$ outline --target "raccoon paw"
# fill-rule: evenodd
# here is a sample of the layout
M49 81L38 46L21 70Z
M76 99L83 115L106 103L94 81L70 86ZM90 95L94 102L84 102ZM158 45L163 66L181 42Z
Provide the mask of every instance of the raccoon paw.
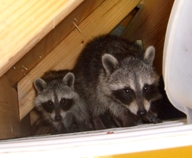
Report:
M101 119L102 118L96 117L98 118L92 118L93 125L95 130L99 130L106 129L106 128Z
M78 124L74 124L76 123L72 124L69 128L68 126L68 133L70 133L79 132L80 130Z
M59 134L64 133L62 131L55 128L51 128L51 135Z
M151 117L148 118L150 124L151 123L162 123L162 120L158 119L160 118L154 117L149 118Z
M155 113L149 112L147 115L143 116L142 121L143 119L144 123L160 123L163 121L158 118L157 117Z

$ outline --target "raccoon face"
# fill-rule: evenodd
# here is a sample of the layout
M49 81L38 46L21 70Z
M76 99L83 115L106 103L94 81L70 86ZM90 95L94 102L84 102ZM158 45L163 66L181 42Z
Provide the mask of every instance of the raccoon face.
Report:
M52 121L58 122L62 121L62 120L73 105L73 100L76 96L76 94L73 89L75 77L73 74L74 73L68 72L64 77L62 81L56 80L46 83L43 79L37 79L34 81L34 85L37 91L37 95L35 99L35 104L38 110L42 112L43 113L45 117L47 117L51 118Z
M59 101L55 101L49 100L46 102L42 103L42 107L51 118L53 121L60 122L65 116L67 111L71 108L73 104L73 100L71 99L61 98L61 100Z
M131 112L136 115L145 115L149 110L152 102L160 97L158 90L158 83L159 77L154 70L152 66L155 54L155 49L151 45L145 52L143 60L131 57L123 59L123 61L119 63L116 58L109 54L103 55L102 59L102 63L105 70L106 77L107 79L105 89L106 94L115 101L126 107Z

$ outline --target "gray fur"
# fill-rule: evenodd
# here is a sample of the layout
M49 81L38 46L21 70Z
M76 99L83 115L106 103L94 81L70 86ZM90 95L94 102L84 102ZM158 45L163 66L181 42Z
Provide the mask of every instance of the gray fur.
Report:
M46 73L40 80L39 78L34 81L34 86L37 91L37 94L34 100L35 106L42 114L47 121L53 126L58 133L73 132L85 130L89 130L89 116L86 108L87 108L84 101L80 98L78 94L74 89L75 76L72 72L64 71L53 71ZM67 99L72 102L69 109L65 110L61 107L61 103L62 99ZM49 113L46 109L45 110L43 105L48 106L48 101L52 101L54 105L54 110L50 111ZM57 115L58 117L63 117L60 121L56 120Z
M141 121L145 122L149 122L153 119L153 123L161 122L151 110L151 103L161 98L160 94L157 87L158 85L159 77L152 66L155 55L155 50L153 46L148 47L145 52L138 46L136 44L129 42L122 38L110 35L105 35L96 38L89 42L81 53L81 54L74 69L77 78L76 83L76 87L78 91L82 98L87 101L89 111L92 117L93 123L96 119L98 124L98 118L103 115L105 115L108 110L110 115L116 119L120 120L121 124L116 126L129 126L136 125ZM145 99L144 92L146 96L148 85L152 85L149 89L153 88L154 92L151 96L149 95ZM94 125L96 129L100 129L104 128L103 125ZM130 98L133 97L132 101Z

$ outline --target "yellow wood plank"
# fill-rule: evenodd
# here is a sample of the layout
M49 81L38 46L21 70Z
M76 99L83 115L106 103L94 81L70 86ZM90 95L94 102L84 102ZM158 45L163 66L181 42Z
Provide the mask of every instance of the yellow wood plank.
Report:
M187 146L185 147L173 148L160 150L156 150L143 152L133 153L127 154L123 154L107 156L103 156L93 157L96 158L191 158L192 156L192 146Z
M16 1L14 0L1 0L0 3L0 12L3 12L12 5L14 5L12 4Z
M23 56L36 44L51 30L55 28L55 26L80 4L84 0L61 0L57 1L53 0L46 1L48 0L24 0L12 1L2 0L1 3L2 6L0 14L0 73L0 77Z
M116 0L106 0L89 16L80 24L79 24L77 29L71 33L54 49L38 64L18 83L18 96L20 108L20 116L21 120L34 106L33 101L35 94L32 84L34 79L43 75L43 73L51 69L59 69L72 68L80 52L85 45L85 43L95 36L106 33L110 32L124 17L130 13L135 6L141 1L139 0L120 0L122 1ZM80 30L79 33L78 29Z

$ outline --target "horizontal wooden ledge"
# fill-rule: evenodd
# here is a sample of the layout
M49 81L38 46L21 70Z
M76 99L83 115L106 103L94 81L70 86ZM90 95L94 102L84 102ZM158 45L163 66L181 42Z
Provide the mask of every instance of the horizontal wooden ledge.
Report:
M24 1L2 0L0 2L1 9L0 10L0 77L9 69L22 57L35 45L49 32L54 29L57 24L69 14L79 5L84 1L82 0L57 0L59 1L52 0L28 0Z

